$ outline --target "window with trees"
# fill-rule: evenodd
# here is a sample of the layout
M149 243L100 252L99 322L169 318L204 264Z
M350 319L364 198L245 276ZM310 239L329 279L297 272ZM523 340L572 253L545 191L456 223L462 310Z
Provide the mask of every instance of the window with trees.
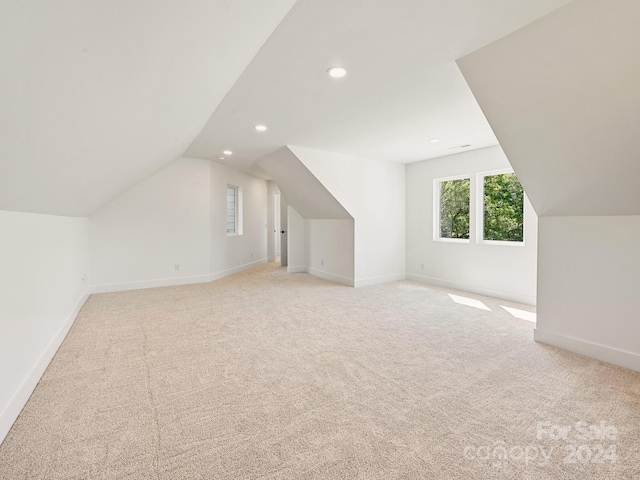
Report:
M436 223L437 239L459 241L469 241L470 233L470 178L469 177L457 178L439 179L435 181L436 205L438 205Z
M481 175L482 195L482 233L480 237L481 241L515 242L524 242L524 191L516 175L512 172Z

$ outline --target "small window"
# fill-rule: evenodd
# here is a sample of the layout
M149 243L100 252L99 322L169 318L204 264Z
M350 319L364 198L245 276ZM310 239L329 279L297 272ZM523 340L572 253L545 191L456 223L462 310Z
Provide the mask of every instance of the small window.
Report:
M515 173L510 171L493 174L482 174L482 189L482 232L481 241L500 242L524 242L524 191Z
M453 241L461 241L468 242L470 235L470 178L466 177L460 177L456 178L438 179L434 181L434 193L437 197L433 200L437 208L434 216L435 220L434 231L434 239L438 240Z
M227 233L229 235L238 235L242 234L241 215L241 191L239 187L231 185L227 185L226 205Z

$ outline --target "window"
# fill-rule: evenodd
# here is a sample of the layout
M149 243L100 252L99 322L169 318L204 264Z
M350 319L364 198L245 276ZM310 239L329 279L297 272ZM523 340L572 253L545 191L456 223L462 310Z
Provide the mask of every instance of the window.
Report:
M231 185L227 185L226 205L227 233L229 235L242 235L241 209L241 190L239 187Z
M480 241L503 242L524 242L524 191L516 175L511 171L480 174L479 183L482 187L482 218L479 223L482 227Z
M454 178L438 179L434 180L434 203L437 209L434 216L435 221L434 230L434 240L457 241L469 242L470 233L470 177L452 177Z

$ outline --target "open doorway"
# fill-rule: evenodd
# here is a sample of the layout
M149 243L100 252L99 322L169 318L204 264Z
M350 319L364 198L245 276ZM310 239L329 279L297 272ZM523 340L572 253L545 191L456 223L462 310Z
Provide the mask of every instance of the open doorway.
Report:
M288 204L275 185L267 198L269 199L269 220L270 232L267 238L268 257L270 262L276 262L282 266L287 266L287 214Z
M274 215L273 236L274 254L275 262L280 263L281 261L281 206L280 193L273 193L273 209Z
M280 235L280 266L288 266L288 232L287 234L288 226L288 205L284 199L280 196L280 227L279 231Z

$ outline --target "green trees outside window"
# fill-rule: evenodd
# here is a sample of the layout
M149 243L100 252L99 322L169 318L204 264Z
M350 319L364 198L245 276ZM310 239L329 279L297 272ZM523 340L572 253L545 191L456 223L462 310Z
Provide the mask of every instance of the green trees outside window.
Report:
M440 224L439 228L440 238L463 239L469 239L470 225L470 179L463 179L445 180L440 182Z
M524 194L522 186L514 173L505 173L494 175L488 175L484 177L484 195L483 216L484 222L483 239L490 241L503 241L522 242L524 238Z
M477 228L482 230L478 232L478 242L490 241L505 242L524 242L524 191L516 175L511 172L502 173L498 171L494 174L477 174L478 200L476 204L478 223ZM468 241L470 237L470 200L471 178L438 179L434 183L438 197L437 202L437 238L444 239L454 239Z

